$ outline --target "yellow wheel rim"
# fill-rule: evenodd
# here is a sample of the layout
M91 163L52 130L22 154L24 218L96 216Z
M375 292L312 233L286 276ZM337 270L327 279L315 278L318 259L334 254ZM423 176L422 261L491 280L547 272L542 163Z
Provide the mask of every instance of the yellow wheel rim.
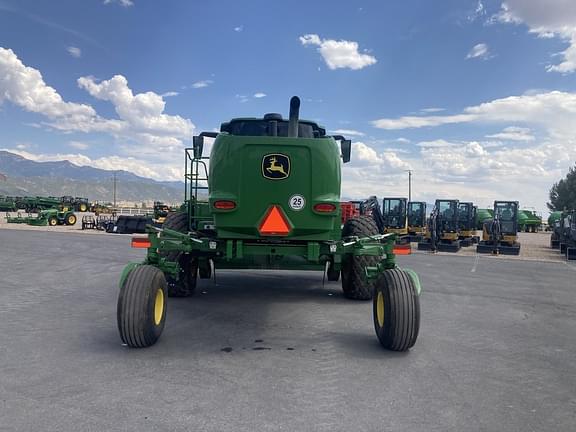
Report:
M384 297L382 293L383 292L378 292L377 299L376 309L377 315L377 320L379 327L383 327L384 325Z
M164 295L162 289L158 289L156 292L154 310L154 320L156 325L159 325L162 319L164 308Z
M55 226L57 223L57 221L53 219L50 220L50 225L53 226Z

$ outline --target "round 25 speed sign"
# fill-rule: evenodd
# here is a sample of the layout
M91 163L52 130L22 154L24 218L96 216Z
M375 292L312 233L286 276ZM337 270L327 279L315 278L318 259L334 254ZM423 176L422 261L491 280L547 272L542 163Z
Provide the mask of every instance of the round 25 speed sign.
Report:
M302 210L305 206L305 199L302 195L296 194L292 196L291 196L289 200L289 205L291 209L295 211L299 211Z

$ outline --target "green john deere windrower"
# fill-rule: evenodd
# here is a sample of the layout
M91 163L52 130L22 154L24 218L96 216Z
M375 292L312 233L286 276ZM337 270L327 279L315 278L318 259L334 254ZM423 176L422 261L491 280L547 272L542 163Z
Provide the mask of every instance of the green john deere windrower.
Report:
M267 114L262 118L238 118L222 124L219 133L204 132L194 137L192 149L186 149L185 201L180 211L170 213L162 228L148 227L148 237L133 239L133 246L148 248L144 262L128 264L121 277L117 313L119 331L122 341L130 347L146 347L154 344L162 333L165 323L168 297L184 297L193 295L198 278L210 278L213 269L269 269L326 271L328 280L337 281L341 277L344 297L358 300L373 300L373 320L377 336L382 346L395 351L405 351L414 345L418 335L420 316L418 276L412 271L396 267L394 251L395 234L380 234L372 217L366 215L348 219L342 228L340 207L341 163L350 161L351 142L340 136L330 136L314 122L299 120L300 99L293 97L290 103L290 115L288 121L279 114ZM203 155L204 137L215 138L209 159Z

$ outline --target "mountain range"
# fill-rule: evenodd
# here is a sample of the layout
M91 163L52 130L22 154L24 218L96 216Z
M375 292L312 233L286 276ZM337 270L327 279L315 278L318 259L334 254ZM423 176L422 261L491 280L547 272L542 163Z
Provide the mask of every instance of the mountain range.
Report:
M149 201L158 200L170 203L182 203L184 196L184 182L164 182L142 177L130 172L122 170L112 171L86 166L78 166L67 160L47 162L37 162L7 151L0 151L0 195L21 196L59 196L68 195L86 197L90 200L107 201L113 201L113 179L116 174L116 191L117 201Z

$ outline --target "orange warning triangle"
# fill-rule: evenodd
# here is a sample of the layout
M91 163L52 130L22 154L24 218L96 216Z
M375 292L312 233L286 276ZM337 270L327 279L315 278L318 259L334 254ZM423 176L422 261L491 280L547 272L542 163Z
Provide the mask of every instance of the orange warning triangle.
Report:
M291 230L290 226L280 207L275 205L270 207L264 219L259 228L260 235L287 235Z

